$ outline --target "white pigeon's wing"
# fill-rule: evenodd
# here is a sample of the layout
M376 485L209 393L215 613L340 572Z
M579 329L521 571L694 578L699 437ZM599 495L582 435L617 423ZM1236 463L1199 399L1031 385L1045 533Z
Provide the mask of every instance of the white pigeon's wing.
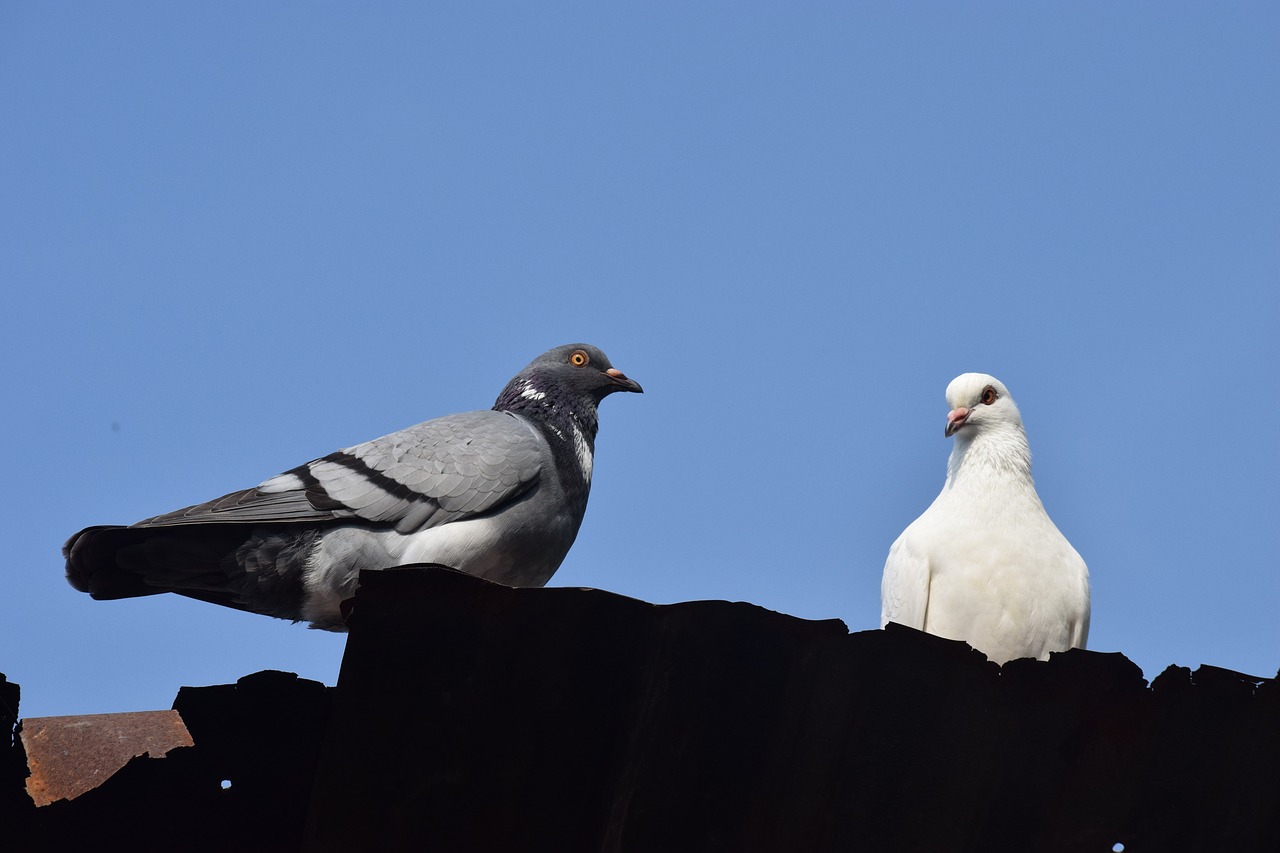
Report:
M927 555L913 546L909 527L891 546L882 577L882 605L881 628L891 621L924 631L927 611L930 580L930 567Z
M533 485L550 453L539 433L523 419L505 412L477 411L442 417L326 456L271 478L255 488L237 492L209 502L142 521L135 525L150 527L218 523L317 522L357 519L390 526L403 533L486 512L522 494Z
M1071 648L1086 649L1089 630L1090 617L1087 611L1081 620L1075 623L1072 628Z
M1082 558L1071 548L1078 566L1075 572L1080 581L1082 602L1079 609L1079 617L1071 626L1071 648L1087 649L1087 642L1090 627L1091 611L1090 590L1088 578L1088 570Z

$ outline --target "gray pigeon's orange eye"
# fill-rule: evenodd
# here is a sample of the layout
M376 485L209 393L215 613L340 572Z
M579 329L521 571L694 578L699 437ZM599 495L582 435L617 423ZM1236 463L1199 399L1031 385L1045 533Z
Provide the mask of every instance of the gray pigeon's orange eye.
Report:
M982 404L989 405L993 404L998 398L998 394L993 386L986 386L982 392L980 400Z
M575 350L569 357L569 363L577 367L582 367L589 363L590 359L587 353L581 350Z

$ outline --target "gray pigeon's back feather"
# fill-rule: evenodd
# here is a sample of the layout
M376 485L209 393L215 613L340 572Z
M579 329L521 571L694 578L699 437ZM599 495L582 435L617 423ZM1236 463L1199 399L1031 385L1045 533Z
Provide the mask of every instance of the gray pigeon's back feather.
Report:
M236 492L208 502L141 521L134 525L153 527L219 523L326 521L353 519L394 524L398 532L407 533L487 510L512 498L534 483L544 464L550 463L549 450L541 446L532 427L516 415L489 410L449 415L339 451L268 479L257 487Z
M599 401L614 391L641 391L592 346L579 344L556 348L536 359L507 385L493 410L447 415L323 457L266 480L259 486L123 527L88 527L64 545L69 583L96 598L113 599L168 591L268 615L312 621L313 626L342 630L338 604L354 592L358 571L431 561L507 584L540 586L549 579L570 549L585 514Z

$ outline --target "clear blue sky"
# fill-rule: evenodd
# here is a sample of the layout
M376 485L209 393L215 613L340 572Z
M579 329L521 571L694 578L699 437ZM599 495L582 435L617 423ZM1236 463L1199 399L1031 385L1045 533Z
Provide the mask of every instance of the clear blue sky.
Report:
M1092 649L1127 653L1152 678L1167 665L1208 663L1266 676L1280 668L1280 387L1280 6L1270 3L530 4L8 3L0 11L0 348L5 366L5 616L0 621L0 670L22 685L25 716L168 708L180 685L220 684L268 667L334 682L344 638L173 596L96 603L64 583L60 544L86 524L125 523L236 490L322 454L446 413L488 407L510 375L547 347L580 339L597 344L647 391L605 401L591 504L577 543L552 584L603 588L647 600L740 599L805 618L841 617L854 631L878 626L880 573L890 542L938 493L948 452L943 389L958 372L988 371L1006 382L1025 415L1043 502L1092 569Z

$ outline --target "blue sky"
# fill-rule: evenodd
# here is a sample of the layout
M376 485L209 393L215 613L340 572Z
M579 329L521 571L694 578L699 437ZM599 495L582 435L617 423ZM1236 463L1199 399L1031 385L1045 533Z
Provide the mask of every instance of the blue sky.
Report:
M598 345L647 391L604 402L591 503L579 540L551 584L601 588L651 601L740 599L805 618L842 618L854 631L878 626L880 573L890 542L938 493L946 466L944 387L961 371L992 372L1007 384L1025 416L1045 507L1090 565L1094 599L1091 649L1124 652L1152 678L1168 664L1212 664L1266 676L1280 668L1280 442L1280 156L1280 7L1270 3L527 4L139 3L7 3L0 13L0 279L6 283L0 345L6 369L6 617L0 621L0 670L22 685L25 716L168 708L180 685L220 684L268 667L334 682L344 638L171 595L98 603L65 585L60 544L83 525L132 521L236 490L322 454L446 413L489 407L508 377L546 348L581 339Z

